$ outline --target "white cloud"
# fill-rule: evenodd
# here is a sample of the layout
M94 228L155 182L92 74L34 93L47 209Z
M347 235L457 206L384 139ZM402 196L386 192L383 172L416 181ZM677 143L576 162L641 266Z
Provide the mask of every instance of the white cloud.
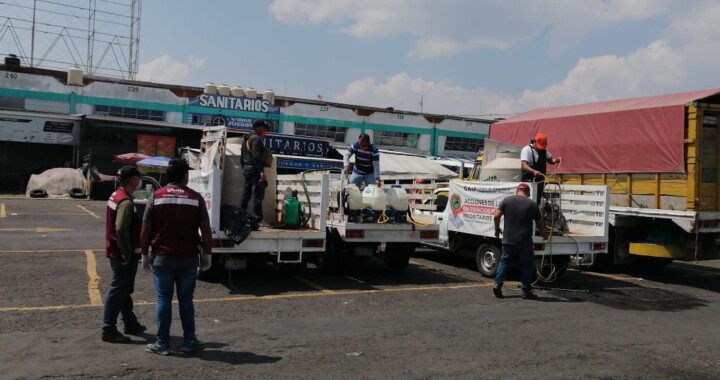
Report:
M720 59L720 22L720 2L697 2L694 7L684 12L677 12L665 30L660 31L658 39L625 55L606 55L579 59L575 65L560 82L538 90L526 90L519 96L514 98L482 89L467 89L447 81L427 81L422 78L413 78L404 72L390 77L383 83L378 83L372 78L366 78L349 84L343 93L336 98L340 101L381 106L393 106L399 109L418 110L417 100L424 93L426 110L430 112L472 115L515 113L541 107L589 102L603 100L720 87L717 64ZM622 17L635 17L648 9L646 1L628 2L624 7L610 0ZM436 43L444 47L447 54L464 50L463 44ZM441 50L437 46L426 49L416 49L416 54L428 56L428 52ZM569 12L581 2L568 1ZM575 23L571 21L559 30ZM610 17L606 14L596 18Z
M155 82L160 83L184 83L189 75L191 70L202 67L208 59L205 57L201 58L193 56L188 57L186 61L174 61L168 54L154 59L148 63L140 64L137 75L138 80Z
M648 19L653 17L672 15L676 10L687 6L681 2L666 0L547 0L543 1L529 0L487 0L483 1L469 0L440 1L430 0L275 0L269 8L279 22L300 25L314 25L329 24L334 31L351 35L358 38L377 38L404 33L415 38L415 48L408 52L414 58L435 58L478 49L502 49L522 41L536 37L545 32L549 32L550 52L557 52L576 44L591 30L624 22Z

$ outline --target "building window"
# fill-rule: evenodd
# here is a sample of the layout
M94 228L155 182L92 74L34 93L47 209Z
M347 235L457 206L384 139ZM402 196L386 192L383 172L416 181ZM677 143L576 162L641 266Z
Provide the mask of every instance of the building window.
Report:
M414 148L417 147L419 134L385 131L381 131L375 134L375 144L379 145L388 146L410 147Z
M164 121L165 117L165 111L160 111L143 109L119 107L96 105L94 114L98 115L146 120L160 121Z
M311 124L299 123L295 123L295 135L331 139L335 142L345 142L346 132L346 128L342 128L333 126L326 126Z
M484 144L484 140L482 139L467 138L455 137L448 136L445 141L444 150L457 151L473 152L478 153L483 150Z

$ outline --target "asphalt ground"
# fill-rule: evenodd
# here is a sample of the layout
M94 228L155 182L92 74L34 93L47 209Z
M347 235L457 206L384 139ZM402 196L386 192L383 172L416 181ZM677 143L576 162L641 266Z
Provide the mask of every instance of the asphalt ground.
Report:
M80 200L40 200L0 196L0 375L1 379L169 379L305 378L320 379L353 378L414 378L705 379L720 379L720 356L716 355L720 340L720 262L674 263L660 271L621 271L614 273L570 271L547 290L538 290L539 301L521 300L517 282L507 283L504 300L491 297L491 282L475 272L471 261L420 250L404 275L389 274L380 260L369 261L342 275L322 275L311 266L306 271L288 276L268 264L236 272L224 283L199 282L195 293L197 334L209 347L201 354L161 356L145 353L143 345L153 341L155 304L151 275L139 270L134 296L136 313L149 330L130 344L110 344L100 341L101 304L109 282L110 268L103 252L105 203ZM171 332L173 349L180 349L182 334L176 307Z

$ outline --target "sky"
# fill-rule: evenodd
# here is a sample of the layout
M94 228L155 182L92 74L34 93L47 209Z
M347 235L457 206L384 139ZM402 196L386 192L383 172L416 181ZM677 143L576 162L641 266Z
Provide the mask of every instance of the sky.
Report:
M713 0L279 0L236 1L144 0L142 12L138 79L164 83L203 86L206 82L274 90L279 95L315 99L320 95L325 101L394 108L400 110L486 118L504 116L542 107L714 88L720 88L720 1Z

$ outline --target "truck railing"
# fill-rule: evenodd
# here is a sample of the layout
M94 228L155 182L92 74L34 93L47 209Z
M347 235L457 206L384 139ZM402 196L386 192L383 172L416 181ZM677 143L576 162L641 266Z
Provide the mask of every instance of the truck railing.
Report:
M607 236L609 227L607 211L607 206L610 195L607 186L577 185L556 185L550 184L546 186L545 191L557 191L559 187L561 194L561 210L567 222L569 230L573 233L582 235L603 236Z
M282 222L284 210L284 200L290 195L293 190L297 190L297 198L301 205L304 213L310 213L309 216L305 216L308 220L306 227L316 230L325 231L326 223L328 196L329 176L326 172L312 173L289 175L278 175L277 179L276 210L277 220Z

